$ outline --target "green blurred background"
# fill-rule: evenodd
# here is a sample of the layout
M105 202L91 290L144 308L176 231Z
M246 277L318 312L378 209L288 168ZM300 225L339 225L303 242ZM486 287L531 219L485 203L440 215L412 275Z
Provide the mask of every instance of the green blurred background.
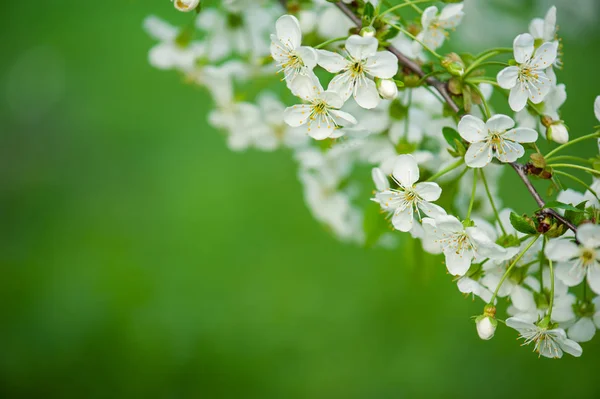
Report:
M147 64L147 51L153 43L140 28L144 17L152 12L178 24L188 20L166 0L117 0L78 2L57 0L38 2L4 2L0 5L2 48L0 68L0 256L1 261L0 398L368 398L457 397L600 397L598 374L600 338L585 345L582 359L542 360L515 341L516 333L501 327L492 342L479 341L470 317L480 312L483 303L462 297L439 258L420 255L410 241L394 251L359 248L338 243L311 217L303 202L294 163L286 151L269 154L256 152L232 153L226 148L223 137L205 123L211 102L203 91L183 84L177 74L156 71ZM600 53L600 34L589 30L564 40L566 72L558 74L570 93L563 114L574 136L586 134L595 123L591 103L600 90L596 76ZM510 175L503 181L508 204L522 212L535 205ZM524 31L533 12L530 1L528 7L517 9ZM578 151L595 154L595 145L580 145Z

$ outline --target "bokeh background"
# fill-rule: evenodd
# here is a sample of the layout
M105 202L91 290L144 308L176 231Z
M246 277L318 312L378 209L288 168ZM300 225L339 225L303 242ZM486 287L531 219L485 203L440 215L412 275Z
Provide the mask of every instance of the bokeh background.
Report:
M147 51L153 43L140 28L144 17L152 12L177 24L187 21L167 0L114 0L79 2L56 0L35 2L2 2L0 81L0 398L273 398L554 397L598 398L600 393L597 377L600 354L600 338L585 344L582 359L541 360L527 348L518 346L515 332L501 327L492 342L479 341L470 317L481 312L481 302L462 297L446 272L440 258L423 255L410 240L396 250L364 249L338 243L310 215L303 202L294 164L288 153L229 152L221 135L205 123L211 102L203 91L185 84L177 74L157 72L147 64ZM569 97L563 113L574 137L588 133L595 123L591 103L600 90L596 73L600 55L600 33L588 20L599 7L596 1L585 1L588 12L567 1L560 1L558 15L565 28L565 70L558 76L567 86ZM529 18L544 14L548 3L491 1L468 5L480 14L467 15L461 40L477 50L486 45L480 38L489 33L489 45L506 46L516 34L526 30ZM507 204L522 212L535 206L511 175L502 182ZM517 21L512 26L480 18L492 3ZM576 147L584 155L596 154L594 143Z

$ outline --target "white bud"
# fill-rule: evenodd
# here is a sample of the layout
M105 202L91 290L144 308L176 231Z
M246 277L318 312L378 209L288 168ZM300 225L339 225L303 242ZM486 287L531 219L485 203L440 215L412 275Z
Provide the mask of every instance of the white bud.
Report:
M563 144L569 141L569 134L567 129L565 125L561 122L554 122L547 127L546 134L547 139L554 141L559 144Z
M363 28L362 28L360 32L360 35L364 37L375 37L376 33L376 30L371 26L367 26Z
M192 11L196 9L200 2L200 0L174 0L174 5L177 10L184 12L188 12Z
M479 337L484 340L489 340L494 336L497 324L497 322L495 319L488 316L479 316L476 321L476 327Z
M377 85L378 91L381 97L387 100L392 100L396 98L398 94L398 89L396 84L393 80L389 79L379 80Z

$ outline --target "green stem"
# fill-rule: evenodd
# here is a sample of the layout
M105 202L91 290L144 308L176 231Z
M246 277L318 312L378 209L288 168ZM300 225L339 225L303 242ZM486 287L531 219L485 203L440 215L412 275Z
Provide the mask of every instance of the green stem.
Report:
M569 161L580 162L590 164L594 164L591 160L575 156L563 155L559 156L552 157L552 161L560 161L558 160L565 161Z
M550 164L547 166L554 168L561 168L559 167L566 168L570 168L582 170L592 174L599 175L600 175L600 171L590 168L578 165L570 164Z
M328 40L313 47L316 49L320 49L328 45L339 41L345 40L349 37L345 36L344 37L340 37Z
M499 66L508 67L509 65L508 63L497 61L489 61L487 62L483 62L477 65L480 68L486 66L490 66L494 65L495 66ZM467 71L464 76L466 79ZM469 75L472 71L469 71Z
M534 239L530 242L524 250L520 252L515 260L511 263L502 277L495 290L493 295L488 304L493 305L493 304L502 285L512 270L525 253L530 249L540 236L536 235Z
M478 86L479 85L467 83L479 96L484 107L485 112L486 116L486 120L490 118L491 116L491 112L486 99L485 98L482 93Z
M490 52L483 55L475 60L466 70L464 74L465 78L467 76L484 61L497 55L501 53L495 51L494 52Z
M420 44L428 51L434 56L439 59L442 59L442 56L430 48L405 29L395 24L391 23L391 21L385 21L385 24L386 23L392 27L403 33L407 36Z
M546 154L546 159L549 160L552 156L553 155L567 147L573 144L592 138L598 138L599 136L599 132L594 132L594 133L583 136L572 140L557 147L553 150Z
M485 83L490 84L496 87L500 88L499 84L495 81L494 81L487 79L470 79L466 82L470 83L475 84Z
M477 59L482 57L483 56L488 53L494 52L501 53L511 53L513 52L513 48L508 48L500 47L498 48L493 48L486 50L482 52L476 56Z
M438 172L426 180L427 182L432 181L450 172L464 164L464 158L461 157L458 161L448 166L442 170Z
M473 169L474 174L473 175L473 184L470 202L469 204L468 211L465 219L469 219L474 205L475 195L476 195L477 179L477 169Z
M405 0L405 3L394 6L382 12L378 17L379 18L398 9L402 8L406 6L410 6L418 12L421 13L423 12L419 8L414 5L416 4L430 2L434 1L432 0L416 0L412 1L408 0Z
M563 176L567 177L580 184L586 188L589 191L600 201L600 199L597 194L596 191L591 188L592 187L580 179L568 173L562 171L556 170L552 172L554 173Z
M543 269L544 271L544 258L546 243L546 239L544 239L542 244L542 248L540 254L539 252L540 271L539 269L540 277L540 293L543 294L544 292Z
M496 207L490 190L484 173L483 169L480 169L481 178L484 185L485 189L487 195L496 218L501 229L504 235L508 234L507 233L504 227L500 218L499 213Z

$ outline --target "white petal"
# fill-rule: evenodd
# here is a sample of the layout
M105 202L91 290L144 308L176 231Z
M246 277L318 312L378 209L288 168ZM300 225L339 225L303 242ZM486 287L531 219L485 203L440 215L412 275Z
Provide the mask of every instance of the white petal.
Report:
M517 128L506 132L503 136L503 138L508 140L515 141L521 143L531 143L537 141L538 137L538 133L535 130L527 128Z
M584 280L585 272L583 268L579 266L574 267L573 263L569 262L558 262L555 266L555 276L559 279L569 287L578 285Z
M470 143L473 143L483 141L487 137L488 133L486 128L486 124L480 119L474 116L470 115L465 115L460 121L458 125L458 131L461 137Z
M344 102L342 98L341 99L340 94L334 91L333 91L328 90L320 94L320 99L324 101L326 103L331 107L336 109L340 109L343 106Z
M462 276L466 274L470 267L472 259L472 253L470 250L466 250L459 253L453 250L449 250L444 252L445 256L446 264L448 271L451 275L458 276Z
M330 82L328 86L328 91L334 91L338 93L344 102L349 99L352 94L354 89L354 80L351 76L350 72L346 71L346 72L336 75Z
M505 89L510 89L516 85L519 72L519 68L515 66L509 66L500 71L497 76L497 81L500 86Z
M550 91L552 87L552 83L545 73L540 71L541 72L537 72L538 76L538 81L534 84L530 83L527 87L528 87L529 98L534 104L538 104L543 101Z
M498 114L493 116L486 122L486 126L489 131L494 132L502 132L512 128L515 123L512 118L502 114Z
M529 31L532 36L536 39L543 39L544 37L544 29L545 21L540 18L536 18L531 21L531 22L529 26Z
M565 339L565 340L560 341L560 346L563 351L571 355L576 357L580 357L582 354L582 349L580 345L574 341L569 339Z
M425 29L434 21L436 17L438 12L438 8L434 6L429 6L431 7L426 8L423 13L421 17L421 19L422 27Z
M330 110L329 112L335 117L336 121L340 126L344 126L353 125L357 124L357 120L350 114L346 112L338 110Z
M416 161L412 155L406 154L404 155L399 155L396 159L394 164L393 173L392 173L394 177L401 186L407 188L412 187L414 183L419 180L419 169Z
M590 223L587 223L580 226L577 231L577 238L580 243L585 247L590 248L596 248L600 247L600 225L594 225Z
M354 98L358 105L366 109L372 109L377 107L381 101L376 85L374 81L370 79L367 79L362 82L357 82L356 85L357 85L355 93Z
M550 240L547 245L545 249L545 255L550 259L554 261L565 262L577 256L579 252L578 246L573 242L566 239L562 239L558 239Z
M468 166L474 168L480 168L484 167L491 162L492 158L492 147L486 142L477 142L470 145L465 155L465 161Z
M450 4L444 7L441 12L438 20L441 26L446 29L453 28L459 25L461 21L464 14L463 10L463 6L462 2L457 4Z
M522 311L526 311L530 309L535 309L536 307L534 297L532 292L521 286L516 285L513 289L511 293L511 300L513 305L518 309Z
M529 93L525 85L521 83L519 83L511 89L509 96L509 104L512 110L517 112L522 110L525 106L529 97Z
M296 17L289 15L283 15L277 20L276 24L276 28L277 36L282 43L291 49L295 49L300 46L302 37L300 29L300 24Z
M531 62L532 66L537 69L545 69L551 66L554 62L556 58L557 54L557 46L553 43L547 42L543 44L536 50L535 55Z
M348 66L348 60L341 56L340 54L325 50L317 50L318 56L318 64L326 70L331 73L337 73L339 72Z
M596 331L596 327L594 323L591 318L587 317L583 317L568 329L568 337L573 340L577 342L586 342L591 340L594 336Z
M596 263L588 267L587 278L590 287L596 294L600 294L600 266Z
M372 178L378 191L383 191L389 189L389 182L386 176L381 169L377 168L373 168L372 171Z
M404 209L398 209L394 214L392 218L392 223L395 229L403 232L407 232L411 230L413 226L414 219L413 214L413 208L414 207L410 206Z
M345 48L348 52L354 59L359 60L363 60L376 54L378 45L378 40L373 37L364 37L356 35L352 35L347 39Z
M515 329L521 333L524 332L536 331L538 329L537 328L534 324L519 318L515 317L511 317L505 320L506 325L514 329Z
M416 191L420 197L427 201L436 201L440 197L442 190L438 184L434 182L422 182L416 184Z
M530 59L534 51L534 37L527 33L516 36L513 43L514 56L517 63L523 63Z
M395 76L398 70L398 59L391 52L387 51L377 52L374 56L368 58L365 65L366 71L371 75L380 78L385 79L389 79Z
M287 108L284 112L284 121L290 126L295 127L303 125L307 123L310 112L310 106L305 104L299 104Z
M315 123L311 123L308 128L308 134L312 137L317 140L322 140L330 137L334 132L335 126L331 124L330 125Z
M545 17L544 21L544 25L543 38L546 40L550 40L554 39L556 28L556 7L552 6L548 11Z
M597 96L594 103L594 112L597 119L600 123L600 96Z
M298 56L300 56L304 64L308 69L312 70L317 65L318 55L315 49L306 46L302 46L297 49Z

